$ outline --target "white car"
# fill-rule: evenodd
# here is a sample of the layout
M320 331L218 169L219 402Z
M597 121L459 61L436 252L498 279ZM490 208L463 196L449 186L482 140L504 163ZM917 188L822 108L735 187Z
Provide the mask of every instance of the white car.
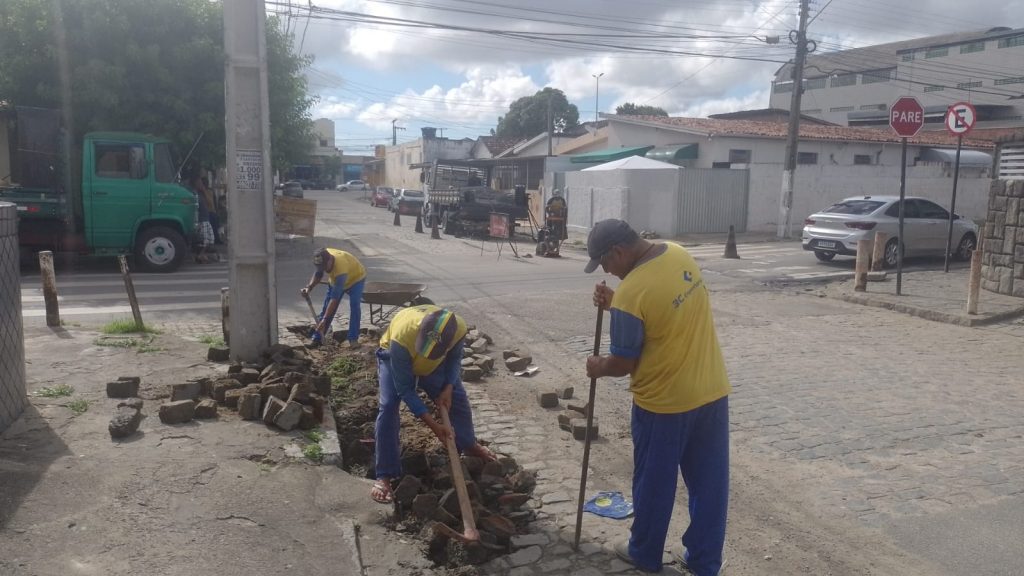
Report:
M337 191L364 191L368 189L366 182L359 180L353 180L347 182L344 184L339 184L336 188Z
M802 232L802 245L805 250L813 251L819 261L830 261L837 255L856 256L858 239L874 240L876 231L886 232L889 239L885 246L883 259L885 267L895 267L897 263L899 196L863 196L846 199L808 217ZM949 222L949 212L931 200L917 197L906 197L904 212L904 238L902 242L904 257L921 256L944 256ZM969 260L972 252L977 247L978 229L976 223L954 214L951 255L960 260Z

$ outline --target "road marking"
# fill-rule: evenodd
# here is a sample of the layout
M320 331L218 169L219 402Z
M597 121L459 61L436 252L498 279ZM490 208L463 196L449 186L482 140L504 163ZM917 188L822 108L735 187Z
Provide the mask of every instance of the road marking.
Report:
M64 316L129 314L133 313L129 305L122 306L92 307L78 307L60 308L60 314ZM222 305L218 302L207 304L159 304L142 307L142 313L151 312L176 311L188 312L196 310L219 309ZM23 311L23 318L45 317L46 313L45 309L32 309Z
M159 298L184 298L207 297L212 300L220 301L220 293L219 288L216 292L204 290L169 292L142 292L137 295L140 303ZM81 300L112 300L127 299L127 295L123 293L99 293L95 294L71 295L68 296L58 295L58 302ZM44 297L39 289L32 289L30 293L26 293L26 289L22 291L22 303L44 303Z

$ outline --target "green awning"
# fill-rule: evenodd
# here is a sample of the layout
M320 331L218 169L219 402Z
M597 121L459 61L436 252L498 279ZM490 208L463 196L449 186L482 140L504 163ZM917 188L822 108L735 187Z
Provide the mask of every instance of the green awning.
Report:
M604 163L632 156L642 156L655 146L639 146L638 147L608 148L570 156L571 163Z
M652 159L670 163L676 161L698 159L698 143L685 144L656 147L646 152L645 157Z

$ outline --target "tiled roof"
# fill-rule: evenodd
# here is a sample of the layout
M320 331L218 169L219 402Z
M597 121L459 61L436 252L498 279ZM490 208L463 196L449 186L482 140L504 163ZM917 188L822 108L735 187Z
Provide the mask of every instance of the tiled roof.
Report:
M521 140L514 138L501 138L494 136L480 136L478 140L489 150L492 155L497 155L517 144Z
M608 117L611 122L641 123L649 125L666 126L693 133L709 136L729 136L786 139L788 131L788 125L784 123L742 120L734 120L703 118L642 116L617 117ZM863 142L896 143L900 142L900 137L887 128L883 129L821 125L800 123L800 139L851 142ZM916 137L908 139L909 143L916 145L935 146L955 146L957 139L942 130L934 132L920 132ZM965 139L963 145L974 148L993 148L991 141Z

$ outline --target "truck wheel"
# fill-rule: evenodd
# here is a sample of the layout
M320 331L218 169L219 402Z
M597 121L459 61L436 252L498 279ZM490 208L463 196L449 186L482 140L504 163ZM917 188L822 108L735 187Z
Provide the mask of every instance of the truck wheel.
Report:
M136 243L135 256L138 266L145 271L166 273L174 271L179 268L187 253L188 248L184 238L176 230L163 226L155 226L143 230L139 235Z

